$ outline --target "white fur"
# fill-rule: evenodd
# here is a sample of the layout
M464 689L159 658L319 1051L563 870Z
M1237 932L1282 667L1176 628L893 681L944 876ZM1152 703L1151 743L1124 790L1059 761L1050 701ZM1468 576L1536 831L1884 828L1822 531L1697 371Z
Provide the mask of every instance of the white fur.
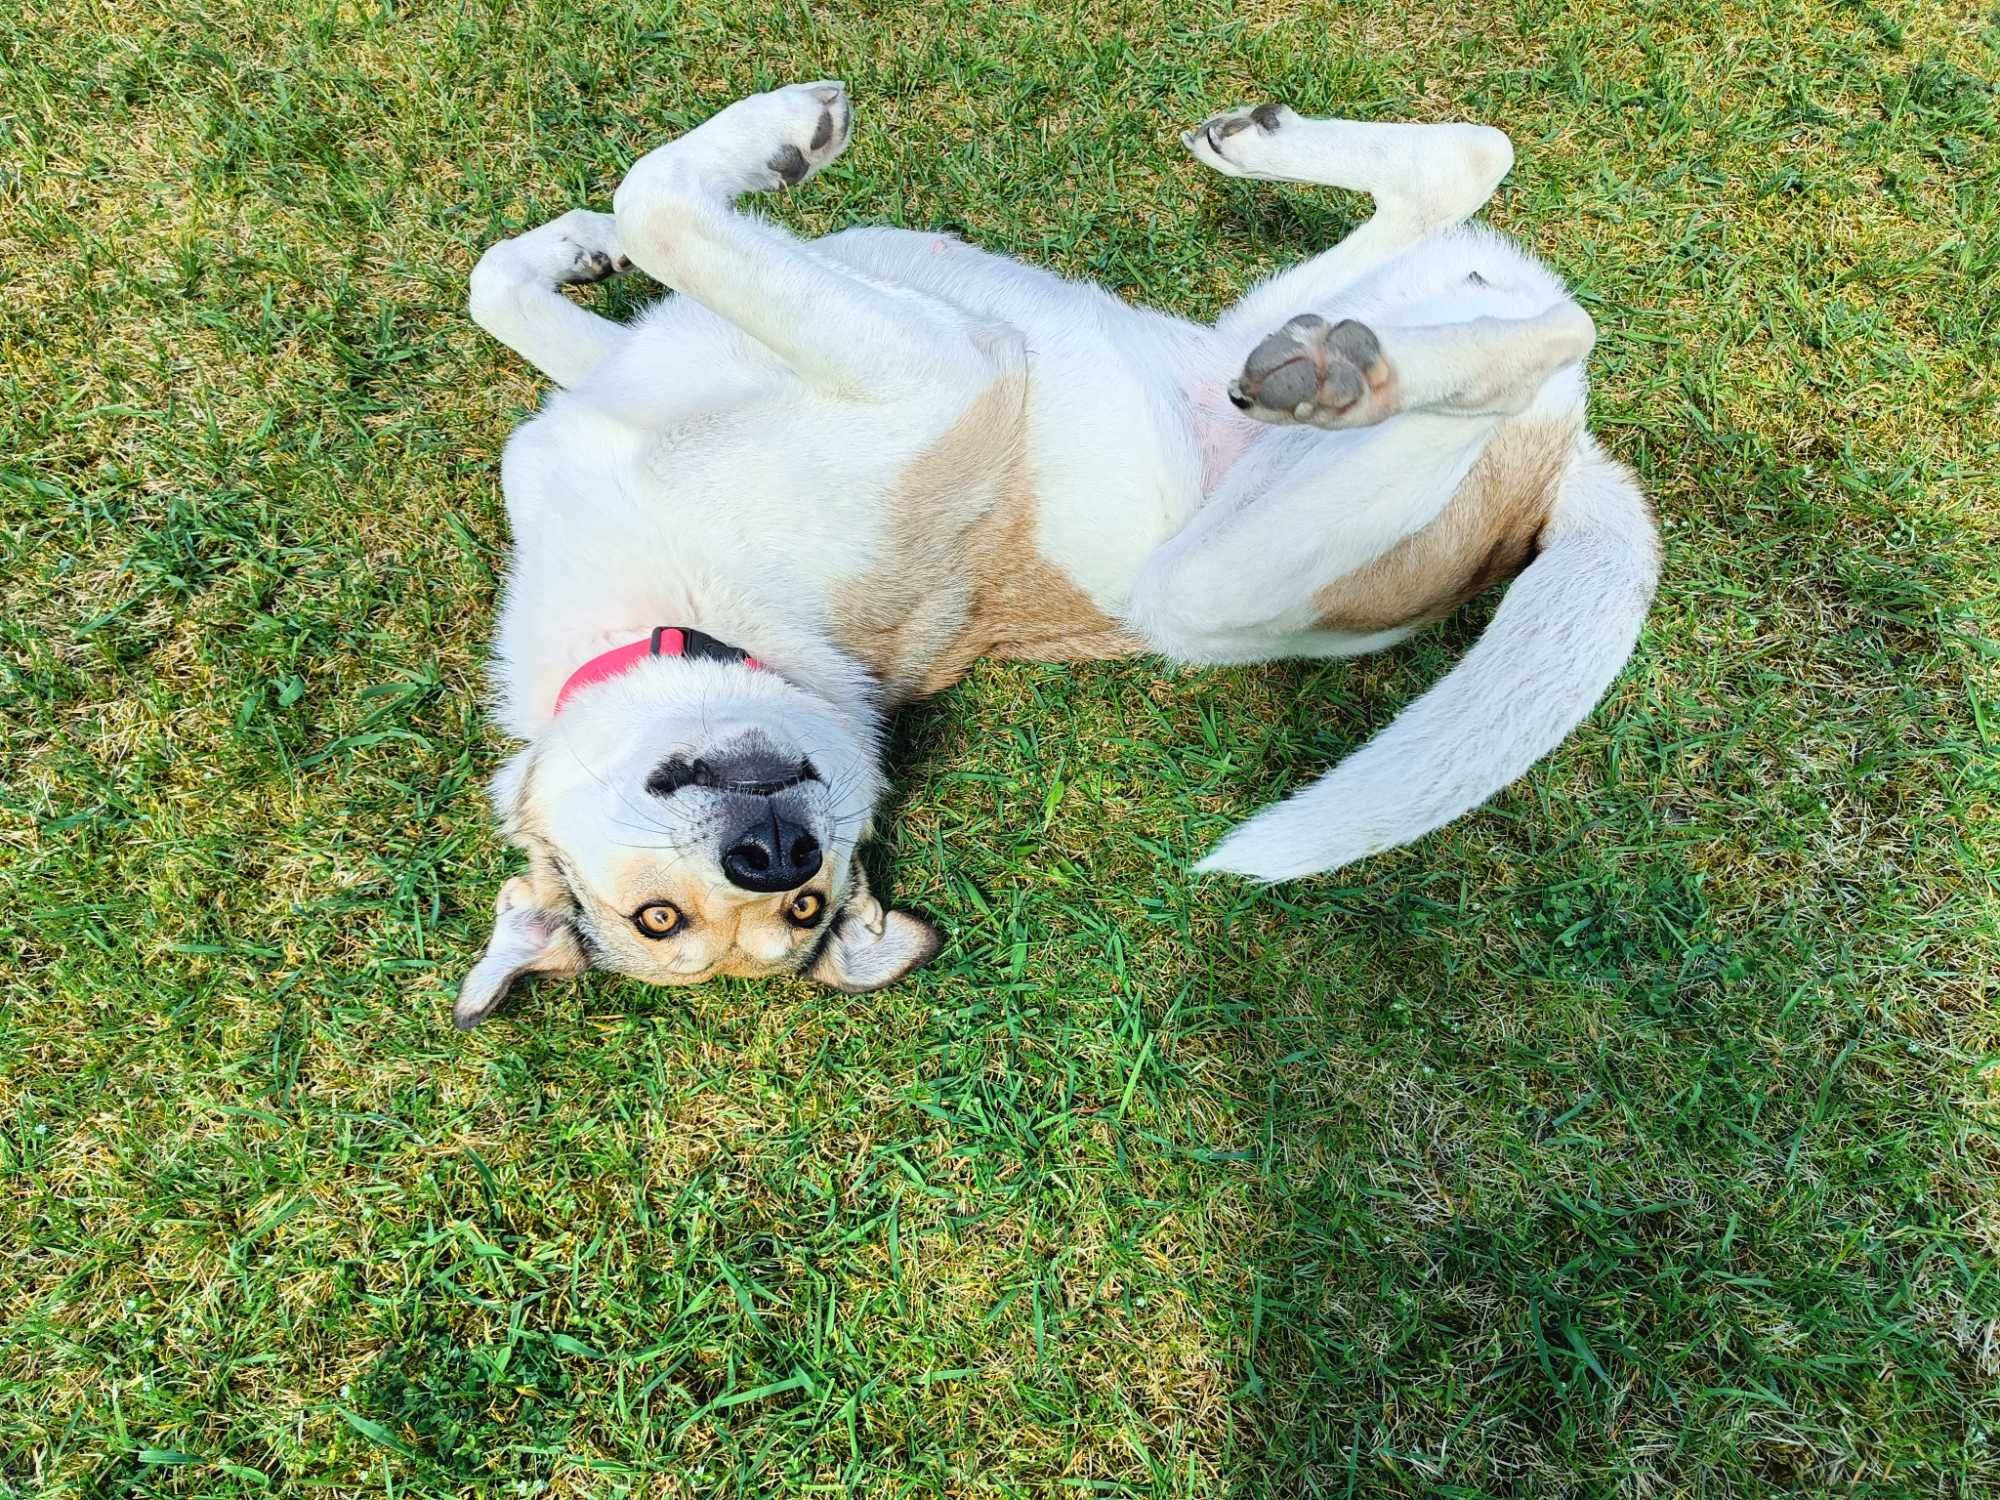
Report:
M778 185L785 165L817 173L846 145L850 112L840 85L818 82L747 98L632 166L608 216L579 211L490 250L473 276L473 317L566 387L509 442L502 473L515 544L494 660L500 720L512 734L591 765L606 794L573 777L564 838L590 845L664 747L648 724L686 725L690 675L652 670L588 689L555 721L555 693L581 661L663 623L692 624L754 652L797 697L771 710L869 760L844 791L874 799L875 686L840 635L837 597L884 562L899 481L980 394L1011 369L1027 374L1025 464L1038 504L1036 550L1092 601L1167 655L1197 663L1356 653L1407 634L1339 635L1314 628L1314 591L1363 566L1438 516L1498 426L1525 410L1580 422L1591 325L1551 273L1494 233L1461 228L1513 161L1505 136L1480 126L1373 126L1266 111L1219 116L1184 137L1196 157L1228 174L1324 183L1373 194L1377 214L1340 246L1261 285L1212 328L1189 324L940 235L864 228L806 244L733 208L737 195ZM1328 868L1413 838L1479 803L1548 750L1588 712L1632 647L1656 570L1650 521L1627 476L1586 441L1574 458L1543 555L1523 576L1468 659L1339 771L1246 825L1201 866L1276 880ZM1232 411L1223 390L1257 340L1293 313L1366 321L1397 374L1395 404L1317 426L1266 427ZM558 288L630 260L678 292L624 328L569 303ZM834 853L845 869L857 831Z

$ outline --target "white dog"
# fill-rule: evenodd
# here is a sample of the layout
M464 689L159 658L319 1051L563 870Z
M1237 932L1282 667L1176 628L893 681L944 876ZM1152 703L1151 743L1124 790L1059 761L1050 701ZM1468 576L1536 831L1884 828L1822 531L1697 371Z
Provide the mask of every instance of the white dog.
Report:
M495 655L500 722L525 744L493 783L499 818L530 864L501 890L490 947L463 983L454 1018L466 1027L489 1015L517 975L603 966L656 984L797 971L851 991L887 985L935 953L929 924L874 900L856 858L881 791L884 714L953 682L981 655L1059 661L1154 651L1190 664L1356 654L1394 644L1491 585L1520 574L1480 641L1456 669L1333 773L1237 830L1198 867L1273 881L1325 870L1413 839L1478 805L1557 744L1601 697L1631 650L1657 580L1657 535L1646 500L1583 426L1592 322L1549 271L1491 232L1462 227L1512 166L1508 139L1489 127L1311 121L1273 104L1219 114L1182 138L1197 159L1230 176L1332 185L1373 195L1375 215L1333 249L1262 284L1212 327L1197 326L936 234L871 227L805 243L732 207L742 194L799 184L841 154L852 120L843 86L821 81L748 97L636 163L605 214L576 211L486 252L470 279L473 318L563 387L507 444L502 475L515 546ZM677 292L627 327L593 316L560 292L635 264Z

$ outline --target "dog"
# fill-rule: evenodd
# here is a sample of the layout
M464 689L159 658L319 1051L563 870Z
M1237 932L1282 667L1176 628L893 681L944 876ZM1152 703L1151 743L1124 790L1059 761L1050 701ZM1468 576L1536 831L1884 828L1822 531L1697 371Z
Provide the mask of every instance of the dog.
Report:
M1326 185L1371 195L1374 215L1333 248L1260 284L1212 326L1199 326L936 233L858 227L807 243L735 207L745 194L799 186L841 155L853 125L846 87L829 80L746 97L636 162L605 213L576 210L486 251L469 280L472 318L560 387L505 446L501 477L514 545L492 659L498 723L521 743L491 785L501 830L528 862L499 892L491 941L460 987L455 1023L477 1025L521 976L604 968L661 985L796 972L853 993L888 985L935 955L941 937L924 919L878 902L856 857L881 796L884 715L957 681L979 657L1065 662L1152 652L1192 665L1354 655L1393 645L1492 586L1514 580L1486 630L1458 666L1332 773L1237 828L1197 867L1272 882L1328 870L1419 837L1481 803L1556 746L1601 698L1633 648L1659 574L1658 529L1636 482L1586 432L1584 363L1596 329L1554 274L1497 233L1466 224L1513 166L1509 138L1487 126L1314 120L1272 103L1218 113L1181 137L1196 159L1227 176ZM634 265L676 293L620 326L562 295Z

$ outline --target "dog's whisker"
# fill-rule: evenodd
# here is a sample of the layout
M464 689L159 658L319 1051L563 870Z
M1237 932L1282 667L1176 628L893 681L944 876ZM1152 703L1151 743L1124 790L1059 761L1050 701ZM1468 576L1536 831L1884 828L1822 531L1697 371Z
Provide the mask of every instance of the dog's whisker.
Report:
M632 812L651 825L645 809L632 801L625 793L615 786L583 759L574 746L566 741L565 747L576 764L599 785L616 797Z

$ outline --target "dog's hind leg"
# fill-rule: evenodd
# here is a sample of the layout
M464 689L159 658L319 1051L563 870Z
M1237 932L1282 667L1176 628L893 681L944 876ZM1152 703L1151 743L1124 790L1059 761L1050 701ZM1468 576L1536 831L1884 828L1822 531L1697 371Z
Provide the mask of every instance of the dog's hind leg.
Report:
M1492 544L1496 561L1528 551L1523 536L1493 534L1512 522L1460 511L1468 477L1502 424L1514 420L1535 451L1515 466L1525 476L1476 487L1465 503L1523 516L1560 471L1576 441L1584 387L1577 365L1592 344L1590 319L1565 301L1535 318L1478 318L1447 326L1371 329L1359 323L1298 320L1256 350L1234 389L1252 391L1253 413L1275 423L1308 425L1269 433L1250 446L1214 497L1148 559L1137 580L1127 618L1162 653L1190 662L1241 662L1290 655L1348 654L1385 645L1434 612L1435 601L1490 569L1469 551ZM1366 626L1324 622L1326 593L1432 525L1451 506L1455 541L1398 568L1409 609L1370 605Z
M1552 372L1583 359L1593 345L1596 330L1590 316L1566 299L1533 318L1481 316L1454 323L1386 328L1381 334L1353 318L1334 323L1314 313L1295 316L1253 348L1240 375L1227 386L1231 403L1255 419L1277 425L1303 423L1330 430L1369 426L1405 411L1501 416L1523 411Z
M469 291L470 313L477 324L565 388L576 385L631 332L567 300L561 287L598 281L629 267L618 246L615 221L610 215L576 209L544 225L490 247L472 271Z
M717 314L775 353L803 378L843 398L890 400L983 370L965 315L920 293L868 279L772 225L733 210L738 195L797 185L836 158L848 143L852 114L843 84L823 82L790 86L743 99L634 164L613 196L620 244L642 269Z
M1216 325L1224 336L1262 334L1288 315L1323 303L1429 235L1463 222L1479 209L1511 168L1514 153L1506 134L1489 127L1465 124L1386 124L1302 118L1282 105L1267 104L1224 112L1183 135L1184 145L1200 161L1229 176L1324 185L1365 193L1375 200L1374 214L1338 244L1307 263L1274 276L1250 292Z

